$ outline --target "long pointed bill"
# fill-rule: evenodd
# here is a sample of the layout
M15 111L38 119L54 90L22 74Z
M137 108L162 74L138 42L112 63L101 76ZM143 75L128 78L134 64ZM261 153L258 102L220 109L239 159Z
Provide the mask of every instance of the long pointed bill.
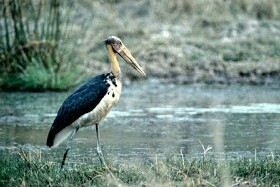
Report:
M118 54L129 64L135 69L143 76L146 76L145 72L143 70L134 58L128 49L124 46L122 46L123 48Z

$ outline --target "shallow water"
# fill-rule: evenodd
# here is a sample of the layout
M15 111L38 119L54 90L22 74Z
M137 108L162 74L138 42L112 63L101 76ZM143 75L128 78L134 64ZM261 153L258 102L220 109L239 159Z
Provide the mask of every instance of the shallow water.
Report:
M223 157L261 157L279 153L280 147L280 89L263 86L243 86L239 85L231 86L187 85L158 84L157 82L140 82L124 87L121 98L118 104L100 125L100 132L103 151L108 158L128 160L152 156L169 156L183 153L192 157L201 156L204 147L211 146L210 154ZM0 144L2 148L9 147L34 146L46 149L45 145L47 134L58 109L69 93L59 93L49 92L47 93L1 93L0 106ZM95 128L90 127L79 131L73 143L71 152L72 156L87 155L91 156L95 154L96 139ZM57 149L62 153L63 145Z

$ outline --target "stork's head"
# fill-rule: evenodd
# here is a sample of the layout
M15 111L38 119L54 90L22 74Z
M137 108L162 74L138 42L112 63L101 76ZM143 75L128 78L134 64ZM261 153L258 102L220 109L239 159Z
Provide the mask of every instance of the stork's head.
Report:
M134 58L130 52L125 46L119 38L115 36L110 36L104 41L107 46L110 45L115 53L119 54L124 60L140 73L141 75L146 76L145 72L143 70Z

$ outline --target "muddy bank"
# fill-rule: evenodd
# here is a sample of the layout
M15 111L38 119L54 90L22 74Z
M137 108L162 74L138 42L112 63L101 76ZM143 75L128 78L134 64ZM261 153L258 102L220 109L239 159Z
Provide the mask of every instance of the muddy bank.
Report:
M204 58L197 60L189 60L187 55L183 57L180 53L176 53L167 49L163 50L154 48L156 49L153 50L142 52L137 55L137 60L140 62L148 76L148 78L159 79L164 82L170 82L180 84L205 83L210 84L240 84L263 85L269 85L280 86L280 61L271 60L253 61L225 61L219 58L211 57L208 59ZM125 68L124 77L131 80L139 78L139 75L131 69ZM120 66L124 66L122 62Z
M157 62L149 64L145 64L146 70L149 76L154 78L158 78L166 82L170 82L183 84L198 83L208 83L213 84L217 83L222 84L232 84L236 83L241 84L266 85L275 85L280 86L280 64L273 62L225 62L216 60L208 60L196 62L188 62L183 65L185 66L178 66L175 60L173 63L171 59L166 59L161 62Z

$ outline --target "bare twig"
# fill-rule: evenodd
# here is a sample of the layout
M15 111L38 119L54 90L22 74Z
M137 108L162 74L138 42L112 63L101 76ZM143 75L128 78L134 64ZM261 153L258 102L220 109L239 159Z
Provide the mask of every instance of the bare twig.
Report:
M212 148L209 144L206 149L200 140L198 140L200 143L203 149L203 162L204 162L208 151L212 149Z

